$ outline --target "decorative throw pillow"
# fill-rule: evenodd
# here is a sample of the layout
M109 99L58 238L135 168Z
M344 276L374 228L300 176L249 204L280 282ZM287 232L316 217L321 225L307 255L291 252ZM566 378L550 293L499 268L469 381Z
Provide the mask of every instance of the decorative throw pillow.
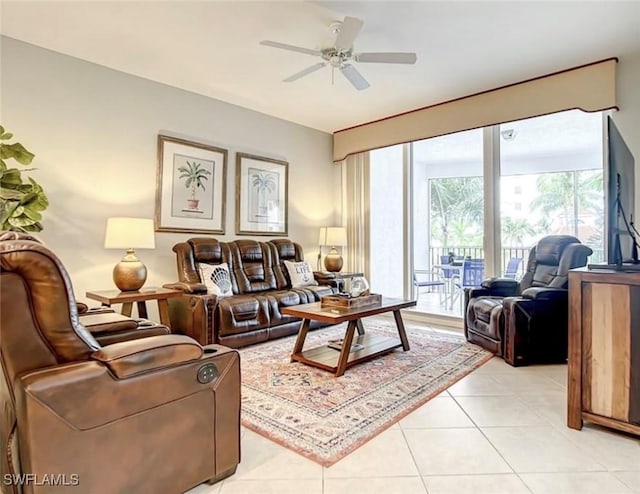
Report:
M292 287L295 288L309 286L315 286L319 284L314 280L313 269L310 263L306 261L294 262L284 260L284 263L289 275Z
M200 263L200 268L201 278L207 289L207 293L222 296L228 296L232 295L232 288L229 269L227 263L223 263L215 265Z

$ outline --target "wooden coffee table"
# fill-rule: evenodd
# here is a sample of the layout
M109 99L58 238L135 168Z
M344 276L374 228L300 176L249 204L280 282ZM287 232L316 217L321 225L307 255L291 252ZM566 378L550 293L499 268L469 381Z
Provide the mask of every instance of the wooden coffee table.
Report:
M347 368L357 364L374 358L399 347L406 351L410 349L400 310L417 305L416 301L389 298L383 297L381 303L364 307L347 309L331 307L321 307L320 302L289 307L281 309L282 314L303 318L291 357L291 361L297 361L335 373L336 377L342 376ZM328 323L332 325L349 321L343 340L342 349L338 351L325 345L303 351L304 343L312 320ZM386 337L366 334L362 322L362 318L380 314L393 311L399 337ZM363 346L360 350L350 352L351 346L356 343ZM354 334L357 329L358 335L354 340Z

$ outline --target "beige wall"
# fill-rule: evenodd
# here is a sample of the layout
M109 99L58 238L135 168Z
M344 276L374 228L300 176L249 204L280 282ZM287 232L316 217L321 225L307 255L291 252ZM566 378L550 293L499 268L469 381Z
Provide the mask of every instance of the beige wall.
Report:
M339 216L340 184L339 168L331 163L331 135L243 108L136 77L3 37L1 41L1 77L0 96L2 125L36 155L34 177L43 185L51 204L45 215L41 237L61 258L72 278L77 298L84 299L85 290L112 288L111 270L124 253L103 248L105 221L110 216L153 217L157 163L156 150L158 132L202 141L228 149L226 235L217 237L223 239L239 238L235 234L235 152L242 151L289 161L289 237L303 244L307 259L316 264L318 226L334 225ZM192 236L187 234L156 233L156 249L137 252L149 269L147 287L176 280L173 245Z
M620 110L613 113L613 119L635 158L635 189L636 193L635 208L635 218L640 218L640 101L640 51L631 54L620 56L617 73L617 99Z

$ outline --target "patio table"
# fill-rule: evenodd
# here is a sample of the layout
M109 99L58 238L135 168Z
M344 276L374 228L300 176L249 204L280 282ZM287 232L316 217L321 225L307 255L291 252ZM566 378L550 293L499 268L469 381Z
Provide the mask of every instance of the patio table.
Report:
M441 270L444 274L446 269L452 274L449 277L443 276L443 278L448 281L447 288L445 291L444 304L446 306L451 310L453 309L454 300L456 299L455 295L456 283L457 280L461 279L464 266L464 263L460 262L461 263L447 264L440 264L434 265L434 268Z

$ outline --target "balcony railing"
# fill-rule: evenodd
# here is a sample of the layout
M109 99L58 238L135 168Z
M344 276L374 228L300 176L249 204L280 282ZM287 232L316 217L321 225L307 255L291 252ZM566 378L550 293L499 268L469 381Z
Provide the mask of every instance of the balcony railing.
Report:
M484 258L484 248L477 246L452 246L448 247L430 247L429 252L430 266L442 264L441 260L442 256L447 257L451 251L454 256L465 258L480 259ZM522 258L523 261L519 268L520 274L527 264L530 247L503 247L502 252L503 268L501 274L505 272L508 261L512 258ZM589 263L595 263L604 262L604 254L603 249L590 246L594 252L589 259Z

